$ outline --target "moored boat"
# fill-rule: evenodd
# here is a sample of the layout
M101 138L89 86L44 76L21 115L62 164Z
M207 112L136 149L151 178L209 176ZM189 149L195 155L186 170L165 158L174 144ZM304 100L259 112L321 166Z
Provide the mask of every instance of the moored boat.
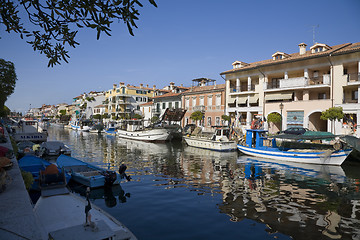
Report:
M40 171L43 171L52 164L45 160L41 158L31 155L26 155L19 160L18 163L19 166L22 171L29 172L31 173L34 179L34 181L31 186L30 190L40 190L39 183ZM65 178L67 183L69 181L71 176L67 174L65 174ZM63 171L53 164L52 168L53 167L57 168L60 174Z
M59 156L62 154L67 155L71 155L71 150L68 146L63 143L59 141L46 141L48 142L43 142L40 146L39 152L39 156L43 157L46 156Z
M210 137L198 135L191 136L193 135L185 136L183 137L187 145L194 147L212 150L217 151L231 151L236 150L237 146L236 141L229 140L228 136L230 135L230 129L226 127L218 127Z
M247 155L258 157L268 158L276 160L294 162L330 165L341 165L352 151L346 144L335 142L334 143L335 148L321 149L317 147L311 147L311 145L306 144L306 148L302 148L298 146L295 148L282 147L281 144L277 144L275 139L292 139L303 140L327 139L331 137L335 138L335 136L322 136L318 138L313 136L297 136L293 135L289 136L280 136L280 135L269 138L266 136L267 132L266 130L256 129L248 129L246 133L246 140L241 142L237 146L239 151ZM300 143L296 144L300 145Z
M12 127L13 131L12 135L13 135L15 141L17 142L24 141L43 142L47 140L47 132L39 132L42 130L40 129L38 121L30 119L23 119L18 122L17 126Z
M133 233L119 221L103 210L90 202L89 198L83 199L70 192L65 186L60 184L55 185L51 184L42 184L41 196L34 207L34 212L39 222L41 227L49 239L59 240L84 239L100 240L105 239L136 239ZM46 175L42 175L41 180L46 179Z
M71 123L71 128L74 130L86 132L90 132L89 131L91 127L90 126L90 122L88 121L76 120L72 122Z
M114 184L120 184L121 176L114 171L106 170L88 163L82 161L72 157L64 155L60 155L56 161L57 165L70 175L71 175L71 179L79 183L92 188L102 187L106 186L110 186Z
M142 120L125 120L121 128L117 129L117 136L121 138L136 140L142 141L155 142L161 142L170 141L173 137L171 129L160 126L158 127L156 126L144 127L143 122Z

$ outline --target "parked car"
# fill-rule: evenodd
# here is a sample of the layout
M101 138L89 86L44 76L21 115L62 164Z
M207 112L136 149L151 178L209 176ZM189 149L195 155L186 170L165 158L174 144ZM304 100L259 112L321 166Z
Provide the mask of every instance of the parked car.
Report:
M40 146L39 154L41 157L48 156L58 156L62 154L67 155L71 155L71 151L69 147L63 143L59 141L46 141L48 142L43 142Z
M301 127L291 127L279 133L289 134L298 135L303 135L305 132L310 131L309 129Z

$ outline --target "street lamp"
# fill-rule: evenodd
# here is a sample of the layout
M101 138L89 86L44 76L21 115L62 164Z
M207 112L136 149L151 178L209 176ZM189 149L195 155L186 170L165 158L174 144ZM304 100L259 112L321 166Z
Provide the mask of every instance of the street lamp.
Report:
M283 118L282 111L284 107L283 103L281 102L279 106L281 113L281 126L279 127L281 127L280 131L282 131Z

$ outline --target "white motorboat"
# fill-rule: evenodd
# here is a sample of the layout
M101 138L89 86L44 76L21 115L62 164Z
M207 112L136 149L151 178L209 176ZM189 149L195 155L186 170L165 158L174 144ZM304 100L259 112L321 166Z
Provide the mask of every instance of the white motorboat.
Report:
M74 130L86 132L89 132L91 127L90 128L89 123L88 121L76 120L72 122L71 123L71 128Z
M38 122L38 121L30 119L23 119L18 122L17 126L12 126L13 132L12 136L13 135L14 139L16 142L25 141L39 142L43 142L47 140L47 132L40 132L41 127L40 129Z
M173 137L171 129L162 127L156 127L154 126L145 128L143 125L143 121L141 120L126 120L125 122L124 120L122 127L118 128L116 133L118 137L122 138L142 141L155 142L161 142L170 141Z
M185 136L183 137L187 145L194 147L212 150L217 151L232 151L237 149L237 145L236 141L229 140L230 129L226 127L218 127L217 129L216 127L214 134L209 137L207 136L196 135L192 136L192 135Z
M90 202L89 197L86 200L77 196L61 185L54 188L51 183L45 190L43 182L44 178L43 175L41 179L43 188L41 192L41 196L34 207L34 212L45 234L48 239L61 240L84 239L91 240L114 239L136 239L133 233L125 226L112 216L100 208Z

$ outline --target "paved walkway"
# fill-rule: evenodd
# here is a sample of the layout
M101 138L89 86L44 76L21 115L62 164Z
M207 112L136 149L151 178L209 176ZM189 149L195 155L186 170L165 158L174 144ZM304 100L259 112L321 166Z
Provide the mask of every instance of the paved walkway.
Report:
M46 235L42 234L37 219L34 214L32 203L24 184L16 158L11 159L13 163L13 167L6 171L7 175L7 182L5 190L0 195L0 239L13 240L23 239L40 240L47 239ZM9 138L7 143L0 143L0 146L3 146L12 149L12 147ZM5 129L5 134L8 138L8 134Z

